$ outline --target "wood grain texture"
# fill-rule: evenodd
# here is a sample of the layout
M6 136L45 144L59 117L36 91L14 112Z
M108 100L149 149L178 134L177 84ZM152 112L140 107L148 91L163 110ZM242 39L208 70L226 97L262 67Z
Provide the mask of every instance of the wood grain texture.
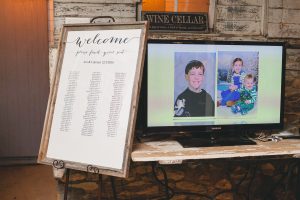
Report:
M265 36L268 34L268 22L269 8L268 10L269 6L269 0L262 0L262 6L261 11L262 9L261 16L261 33L264 37Z
M257 6L222 6L218 5L217 8L216 13L217 11L217 20L232 21L230 20L239 21L260 21L262 17L261 18L262 11L261 7Z
M86 17L105 16L120 17L124 18L129 17L135 17L135 5L133 4L99 4L93 3L95 4L87 3L62 3L54 2L54 16L57 17L65 16L72 17Z
M266 156L285 155L290 155L291 157L296 154L300 154L300 144L298 140L285 140L278 142L266 142L264 143L260 142L256 145L232 146L224 147L187 148L183 148L178 142L173 140L168 141L148 142L135 144L132 154L132 160L135 162L158 161L171 161L201 159L211 159L228 158L247 157Z
M282 8L283 6L283 0L268 0L269 2L269 8Z
M245 6L253 5L256 6L261 6L261 1L259 0L218 0L218 5L233 6L237 5L242 6L240 5Z
M298 9L300 9L300 1L298 0L283 0L283 8L296 9L300 10Z
M287 9L269 9L268 21L271 23L281 23L296 24L300 24L300 8L299 10Z
M286 64L286 69L289 70L295 70L300 71L300 49L287 49ZM300 79L300 75L298 78Z
M162 33L164 32L158 33L153 33L149 32L149 38L152 39L168 39L191 40L214 40L221 41L225 40L232 41L237 41L241 40L248 41L267 41L267 38L264 37L260 35L241 35L233 34L227 35L229 34L223 34L222 32L209 34L189 33L185 32L175 33Z
M54 23L55 23L54 36L54 43L53 47L56 48L57 48L59 41L61 32L63 25L64 23L65 25L65 18L67 17L56 17ZM122 18L114 17L114 18L116 21L116 23L131 23L136 21L134 17L130 18ZM97 23L99 22L97 19ZM106 22L105 20L104 22Z
M57 58L58 52L58 48L50 48L49 51L49 79L50 85L52 85L55 73L56 65Z
M97 0L85 1L81 0L73 1L55 0L54 3L54 47L58 46L59 39L62 27L65 22L65 17L85 17L92 18L98 16L112 16L117 23L128 23L135 22L136 12L135 4L133 0L119 0L115 1L111 0ZM108 21L106 21L99 21L104 23Z
M213 30L215 22L216 18L215 20L216 12L215 13L216 8L216 4L217 0L210 0L209 3L209 9L208 13L209 27L210 30Z
M285 110L284 114L285 124L287 126L294 126L300 128L300 103L299 105L300 99L300 73L299 62L295 61L297 62L297 64L292 64L294 60L299 60L299 54L296 56L291 56L293 55L288 56L288 63L293 65L288 67L291 69L287 70L286 71L285 79L286 77L285 86ZM293 53L299 53L299 49L298 51L293 51Z
M279 8L296 9L300 9L300 1L296 0L269 0L269 7L272 8Z
M275 23L268 23L268 37L271 38L292 38L299 39L300 37L300 24L293 24Z
M219 1L216 7L216 19L214 27L215 27L215 32L224 34L239 35L262 35L262 19L263 21L262 13L262 9L261 5L259 6L243 6L241 2L234 4L234 6L230 5L230 6L226 4L221 6Z
M252 35L252 36L261 34L261 30L260 29L261 25L260 22L250 21L227 21L223 22L217 22L216 25L216 32L224 34L243 35Z

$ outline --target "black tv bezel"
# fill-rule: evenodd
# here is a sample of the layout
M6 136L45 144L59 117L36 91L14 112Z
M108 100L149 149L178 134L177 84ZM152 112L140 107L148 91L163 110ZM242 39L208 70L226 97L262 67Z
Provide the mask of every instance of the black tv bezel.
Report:
M285 86L286 53L286 44L285 42L245 41L218 41L196 40L179 40L157 39L148 39L146 47L145 64L144 66L142 82L140 98L137 129L140 136L146 136L160 134L187 133L195 133L199 132L199 134L203 133L216 132L242 132L246 130L249 131L267 130L282 129L284 125L284 108ZM148 89L147 85L148 79L147 75L148 67L148 44L154 44L152 43L169 44L195 44L230 45L245 45L252 46L250 45L265 46L282 46L282 58L281 95L280 122L276 123L247 124L221 125L201 125L179 126L162 126L148 127L148 107L147 109L148 101Z

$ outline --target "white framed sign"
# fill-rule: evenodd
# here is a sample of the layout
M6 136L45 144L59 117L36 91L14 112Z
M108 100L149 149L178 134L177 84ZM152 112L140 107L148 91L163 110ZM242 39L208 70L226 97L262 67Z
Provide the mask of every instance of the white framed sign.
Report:
M55 165L60 164L59 168L67 168L88 171L104 174L122 177L128 177L130 155L133 139L142 71L144 59L147 27L147 21L129 24L94 24L64 25L62 33L54 82L51 88L38 160L41 163Z

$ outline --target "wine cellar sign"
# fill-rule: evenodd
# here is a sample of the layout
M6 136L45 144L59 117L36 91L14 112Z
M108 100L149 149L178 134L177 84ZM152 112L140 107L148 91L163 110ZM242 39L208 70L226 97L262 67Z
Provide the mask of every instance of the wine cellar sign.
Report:
M147 20L150 24L150 25L149 29L155 31L184 31L207 32L208 30L208 17L207 13L188 13L168 12L142 12L142 18L143 20Z

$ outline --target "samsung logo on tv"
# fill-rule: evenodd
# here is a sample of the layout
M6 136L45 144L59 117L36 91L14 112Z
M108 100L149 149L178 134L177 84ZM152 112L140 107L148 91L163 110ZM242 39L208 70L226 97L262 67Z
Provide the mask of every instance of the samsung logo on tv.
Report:
M223 128L221 127L212 127L211 130L221 130Z

